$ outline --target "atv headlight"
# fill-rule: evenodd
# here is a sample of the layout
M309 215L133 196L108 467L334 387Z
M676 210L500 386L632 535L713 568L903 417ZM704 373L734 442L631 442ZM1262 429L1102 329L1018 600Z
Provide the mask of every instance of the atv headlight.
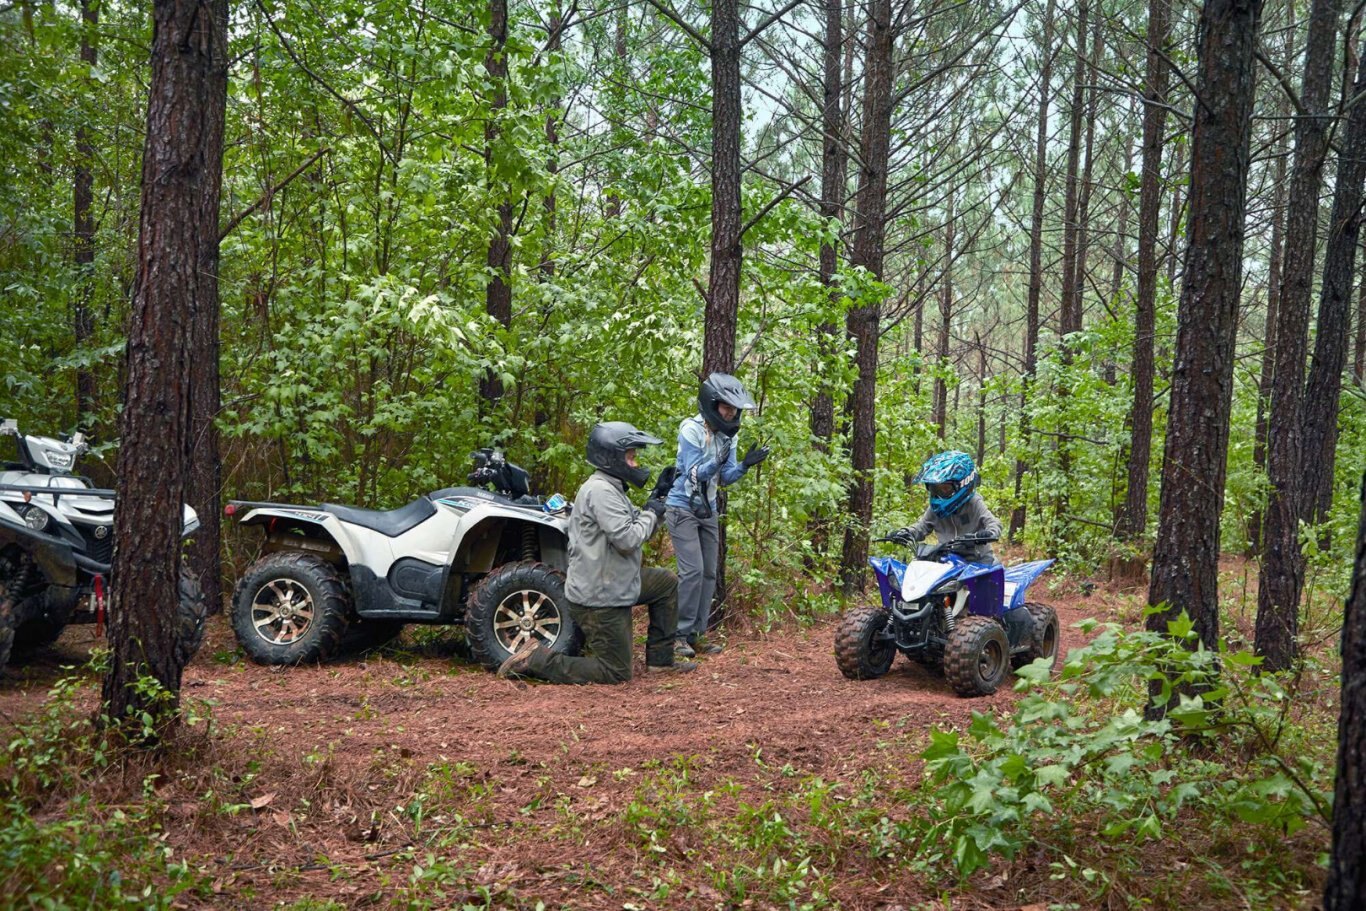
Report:
M50 468L60 471L65 471L69 470L73 467L75 459L74 453L66 453L49 450L45 455Z
M23 519L26 525L31 529L35 531L42 532L47 529L51 521L50 516L40 508L31 506L23 512Z

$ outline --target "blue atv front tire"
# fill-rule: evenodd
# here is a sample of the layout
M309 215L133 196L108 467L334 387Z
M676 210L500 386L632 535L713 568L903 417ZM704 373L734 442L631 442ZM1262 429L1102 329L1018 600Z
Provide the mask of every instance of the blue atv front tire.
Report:
M958 618L944 650L944 673L947 681L960 696L973 697L990 695L996 691L1005 678L1010 667L1010 649L1005 629L995 620L985 617L971 615Z
M846 678L856 680L874 679L885 675L893 663L897 650L892 642L882 639L880 635L890 619L889 613L881 607L865 605L849 611L842 617L835 636L835 653L838 666Z

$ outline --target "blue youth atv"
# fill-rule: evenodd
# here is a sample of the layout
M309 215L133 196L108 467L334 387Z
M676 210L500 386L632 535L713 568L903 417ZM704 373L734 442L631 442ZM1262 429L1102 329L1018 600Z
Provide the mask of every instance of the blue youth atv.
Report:
M1055 561L1046 559L1007 567L969 562L960 553L971 553L984 539L971 537L933 545L920 545L910 564L888 557L871 557L883 604L860 606L846 613L837 629L835 650L838 666L847 678L859 680L877 678L888 672L898 651L928 668L941 669L950 685L961 697L983 696L996 692L1010 668L1019 668L1041 657L1055 663L1061 638L1054 608L1025 600L1027 587Z

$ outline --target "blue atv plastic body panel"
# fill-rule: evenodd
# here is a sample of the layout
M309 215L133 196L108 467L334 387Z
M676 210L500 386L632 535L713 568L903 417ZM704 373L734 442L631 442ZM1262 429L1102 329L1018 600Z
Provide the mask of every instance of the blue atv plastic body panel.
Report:
M1008 602L1007 609L1023 607L1028 586L1054 563L1055 558L1019 564L1006 568L1004 572L1005 596Z

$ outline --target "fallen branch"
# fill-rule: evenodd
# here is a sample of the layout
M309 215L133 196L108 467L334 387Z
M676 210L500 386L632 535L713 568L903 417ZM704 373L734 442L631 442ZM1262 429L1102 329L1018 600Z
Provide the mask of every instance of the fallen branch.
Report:
M226 226L221 229L218 239L220 243L246 218L268 203L276 194L316 162L323 156L331 152L331 147L324 147L315 153L301 165L275 185L269 188L251 205L230 219Z

